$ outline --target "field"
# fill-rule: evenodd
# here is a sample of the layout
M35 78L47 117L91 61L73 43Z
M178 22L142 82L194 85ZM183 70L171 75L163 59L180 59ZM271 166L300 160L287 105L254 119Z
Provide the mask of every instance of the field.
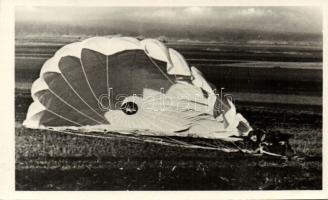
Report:
M186 149L132 141L120 138L105 140L60 134L48 131L32 130L21 127L28 107L32 101L29 90L33 81L37 78L44 61L53 55L56 50L65 44L82 39L79 37L16 37L15 77L16 81L15 99L16 121L16 190L233 190L322 189L322 46L287 44L263 44L242 42L238 43L211 43L170 41L167 45L176 49L184 55L190 65L198 67L204 74L206 78L218 88L224 87L226 92L234 95L237 110L245 116L254 128L258 127L293 134L290 142L300 159L283 160L266 156L251 156L240 153L223 153L218 151Z

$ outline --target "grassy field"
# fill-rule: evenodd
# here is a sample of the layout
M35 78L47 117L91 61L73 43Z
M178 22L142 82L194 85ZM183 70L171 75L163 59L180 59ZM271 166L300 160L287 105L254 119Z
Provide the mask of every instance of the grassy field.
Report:
M293 134L290 142L300 159L283 160L265 156L251 156L238 153L223 153L218 151L185 149L138 142L119 138L106 140L61 134L48 131L32 130L22 127L22 122L25 118L28 106L32 101L29 91L32 81L37 78L43 62L64 44L81 39L77 37L58 38L53 37L29 37L16 39L16 89L15 94L16 128L16 190L242 190L305 189L321 189L322 177L322 52L321 47L281 45L228 44L224 43L208 44L199 43L195 44L173 43L168 44L182 53L191 65L197 66L205 75L207 79L219 88L224 86L228 92L235 94L237 108L253 126Z
M16 190L23 190L237 190L262 189L266 190L275 189L321 189L322 170L321 165L322 138L321 131L321 117L316 107L300 112L297 106L292 109L290 107L284 108L279 105L265 105L256 106L241 102L237 108L252 122L253 127L265 127L270 130L280 130L294 135L290 142L297 154L304 159L300 160L285 160L269 157L253 157L239 153L224 153L216 151L187 149L144 143L121 139L99 139L67 135L48 131L29 130L22 127L21 122L24 118L24 113L17 112L16 117ZM17 111L27 109L16 101Z

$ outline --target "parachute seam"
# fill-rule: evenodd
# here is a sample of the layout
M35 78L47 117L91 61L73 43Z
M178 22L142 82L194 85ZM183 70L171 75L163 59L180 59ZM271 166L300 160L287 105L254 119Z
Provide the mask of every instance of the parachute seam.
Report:
M149 143L158 144L166 146L177 147L193 149L203 149L220 151L229 153L236 152L240 152L241 150L238 148L235 150L225 147L219 147L203 146L195 144L190 143L186 143L186 145L183 145L175 142L175 143L171 140L167 139L170 137L164 137L158 136L154 138L153 137L153 136L142 135L138 135L138 132L134 131L131 131L121 132L117 135L107 132L106 131L106 135L99 135L73 132L69 130L56 130L47 128L46 130L47 130L63 134L65 134L77 136L95 138L107 139L118 138L124 138L131 139L136 141L140 141L145 143ZM250 152L246 152L242 150L243 151L242 152L252 154ZM122 135L124 134L129 134L127 135Z
M69 119L59 114L58 114L55 112L49 109L45 108L45 110L57 116L58 117L70 122L76 124L80 126L82 126L82 124L79 124L79 123Z
M164 73L153 59L147 54L146 54L149 59L158 69L164 76L171 84L174 84L174 82Z
M80 62L82 69L84 75L87 83L91 92L98 103L98 99L95 94L91 86L85 71L82 61L82 59L80 59Z
M91 120L94 120L92 121L99 123L97 124L102 124L100 121L96 120L91 117L80 111L70 104L63 99L59 96L53 91L49 88L49 91L53 94L59 99L71 108L85 117Z
M100 117L106 121L107 121L102 115L95 110L81 97L71 85L63 74L61 73L62 76L65 81L73 91L86 105L94 112Z
M109 101L109 107L110 105L110 96L109 81L109 73L108 75L109 71L108 61L108 57L106 54L106 80L107 90Z

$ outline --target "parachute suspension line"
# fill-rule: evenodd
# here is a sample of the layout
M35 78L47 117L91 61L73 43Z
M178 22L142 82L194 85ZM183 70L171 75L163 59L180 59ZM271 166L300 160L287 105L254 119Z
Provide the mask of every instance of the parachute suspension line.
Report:
M146 53L146 54L149 59L153 64L153 66L154 64L157 68L163 75L172 85L175 84L165 73L165 71L164 73L161 69L153 59Z
M70 104L63 99L59 96L53 91L49 88L49 91L64 103L77 112L83 116L99 124L102 124L100 121L96 120L91 117L80 111Z
M166 137L167 139L182 145L190 145L188 143L177 140L176 140L172 138Z
M240 152L240 150L232 150L234 149L216 147L202 146L194 144L190 144L179 141L172 138L168 138L140 136L136 136L134 132L134 134L130 132L123 135L108 133L110 132L105 132L101 135L81 133L79 132L74 132L59 130L49 129L49 128L45 130L47 130L60 133L78 136L94 138L105 139L111 139L115 138L126 139L130 139L129 142L149 143L162 145L165 146L175 147L182 148L195 149L212 150L224 152L229 153L236 152Z
M95 99L98 104L98 100L99 101L94 92L91 86L85 71L81 58L80 59L79 58L82 69L84 75L89 88Z
M218 143L214 142L219 146L212 145L205 142L203 143L207 146L203 146L195 144L191 144L184 142L168 137L160 137L136 135L136 133L130 132L123 132L115 134L110 132L104 132L100 134L94 133L90 134L78 132L74 132L67 130L58 130L50 128L44 128L44 130L52 131L58 133L71 135L85 137L101 139L125 139L129 142L140 143L138 144L145 143L157 144L165 146L181 148L194 149L213 150L228 153L235 153L240 152L242 153L256 156L261 155L267 155L284 158L286 156L265 151L265 150L261 149L257 155L255 151L243 149L241 148L233 142L231 143L237 148L235 149L224 147L220 147ZM56 115L56 113L52 113ZM71 120L65 119L69 121Z
M109 109L110 107L110 101L111 97L109 85L109 64L108 57L106 54L106 81L108 96L108 102L109 100L108 105Z
M234 142L232 142L233 145L243 153L247 153L247 151L246 151L241 148Z
M172 138L167 138L167 139L179 144L183 147L188 148L204 149L213 150L217 150L225 152L237 152L240 150L236 151L235 151L231 149L227 148L223 148L223 147L221 148L217 146L211 145L207 143L203 142L208 146L204 146L193 144L191 144L177 140L176 140Z
M65 134L78 136L87 137L94 138L107 139L111 138L110 136L106 136L94 135L82 133L75 132L65 131L59 130L49 129L49 128L45 130L49 130L51 131Z
M221 104L223 108L227 108L226 112L227 111L231 109L228 105L227 105L223 103L223 99L222 102L220 99L220 104ZM228 101L229 101L229 100L228 99Z
M103 116L95 110L81 97L73 87L68 81L65 76L61 73L62 76L65 81L76 95L80 98L80 100L84 103L96 114L101 118L105 120L106 122L107 120L103 117L105 116Z
M78 126L82 126L82 124L79 124L79 123L69 119L63 116L58 114L55 112L46 108L45 108L47 111L55 115L60 118L72 123L78 125Z

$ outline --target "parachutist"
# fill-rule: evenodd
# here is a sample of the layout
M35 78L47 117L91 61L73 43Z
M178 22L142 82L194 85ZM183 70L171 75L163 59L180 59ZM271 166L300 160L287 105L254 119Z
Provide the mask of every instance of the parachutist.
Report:
M289 139L291 135L278 132L270 131L265 131L262 129L255 129L249 133L247 137L244 138L245 143L248 143L254 151L254 153L258 153L270 155L275 156L284 156L288 155L289 156L293 154L294 153L289 143Z

